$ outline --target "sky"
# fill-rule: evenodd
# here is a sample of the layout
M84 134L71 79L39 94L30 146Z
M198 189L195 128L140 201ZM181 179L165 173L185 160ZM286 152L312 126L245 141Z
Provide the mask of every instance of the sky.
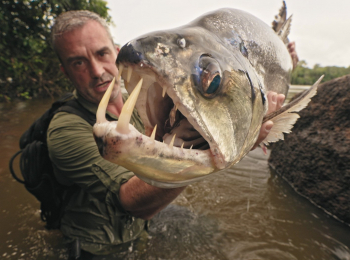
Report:
M109 12L115 25L110 27L115 43L123 45L129 41L143 34L154 31L170 29L187 24L201 15L214 10L225 7L240 9L248 12L259 18L266 23L270 25L282 5L282 0L162 0L107 0L107 7L111 9ZM346 67L350 66L350 19L349 15L350 7L350 1L342 0L286 0L287 10L287 15L293 15L291 31L289 39L296 42L296 50L300 60L305 60L308 67L312 68L316 64L323 66L333 66Z

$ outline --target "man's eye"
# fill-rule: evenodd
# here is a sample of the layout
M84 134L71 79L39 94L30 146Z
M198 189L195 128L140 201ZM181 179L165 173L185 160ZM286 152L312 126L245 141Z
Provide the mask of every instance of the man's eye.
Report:
M83 65L83 61L77 61L72 64L75 66L79 66Z

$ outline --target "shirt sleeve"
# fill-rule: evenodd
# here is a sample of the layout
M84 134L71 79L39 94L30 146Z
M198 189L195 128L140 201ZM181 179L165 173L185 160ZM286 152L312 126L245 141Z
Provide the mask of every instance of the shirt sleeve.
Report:
M104 200L107 192L112 192L119 205L119 190L121 185L129 180L134 174L121 166L117 165L106 160L100 155L92 133L92 126L79 116L64 112L60 112L55 115L50 124L47 135L49 155L54 165L56 177L62 183L69 185L76 184L86 191L99 199Z

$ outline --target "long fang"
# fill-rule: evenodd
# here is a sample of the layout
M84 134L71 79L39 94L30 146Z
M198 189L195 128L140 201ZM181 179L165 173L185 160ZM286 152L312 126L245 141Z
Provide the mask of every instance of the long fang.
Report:
M129 133L129 124L132 113L134 108L143 83L143 78L140 79L140 80L133 91L130 95L128 99L125 103L123 107L120 115L118 121L116 129L119 133L125 134Z
M119 70L118 80L122 79L121 78L122 73L124 68L124 65L123 64L119 64L118 70Z
M128 69L127 76L127 80L125 81L130 82L131 77L133 70L131 66L129 66Z
M98 123L102 123L107 121L105 116L107 107L112 91L114 87L115 82L115 78L113 78L113 79L105 93L99 104L98 109L96 115L96 122Z
M152 140L155 140L156 130L157 129L157 125L155 125L155 126L150 137Z
M174 134L172 139L170 143L169 144L169 148L173 148L173 146L176 134Z

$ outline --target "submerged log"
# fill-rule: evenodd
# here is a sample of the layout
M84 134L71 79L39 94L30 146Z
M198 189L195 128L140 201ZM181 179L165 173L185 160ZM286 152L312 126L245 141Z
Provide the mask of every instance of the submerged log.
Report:
M317 95L313 97L307 108L306 108L299 113L300 117L292 130L291 134L285 135L285 141L281 141L271 146L272 150L269 160L269 165L280 175L299 193L306 197L318 206L345 223L350 224L350 74L324 83L319 86Z

